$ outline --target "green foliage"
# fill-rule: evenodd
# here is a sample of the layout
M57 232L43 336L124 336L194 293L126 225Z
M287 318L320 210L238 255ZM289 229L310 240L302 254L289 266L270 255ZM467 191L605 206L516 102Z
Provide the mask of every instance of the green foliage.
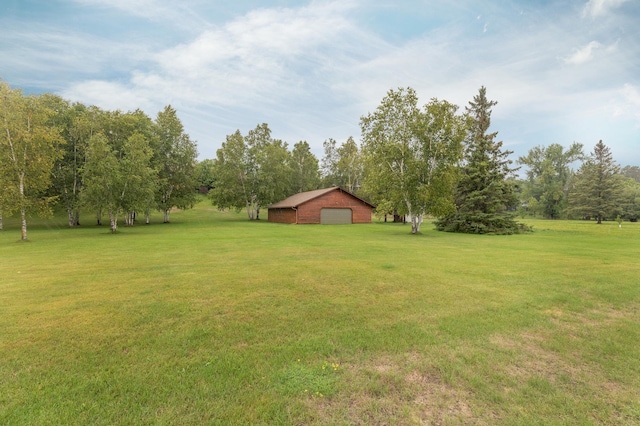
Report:
M69 227L77 227L80 223L80 215L82 184L82 171L85 161L90 138L101 131L105 122L104 117L105 113L96 107L87 107L81 104L68 105L65 101L58 110L57 117L61 131L66 143L62 146L63 150L63 155L56 163L53 171L51 193L59 196L58 202L67 212Z
M600 140L596 145L589 158L585 161L576 174L573 187L569 195L569 203L573 214L582 217L594 217L599 225L606 218L612 219L621 213L623 178L619 173L620 169L613 159L610 149Z
M228 135L226 141L217 152L217 159L215 169L216 180L215 187L209 194L213 204L221 208L234 208L238 210L246 208L249 220L259 220L260 209L291 195L293 173L291 166L291 154L288 150L286 142L273 139L268 125L264 123L250 131L243 137L238 129L233 135Z
M99 134L91 138L87 154L87 160L84 168L83 179L84 190L82 194L84 205L100 212L105 212L109 215L111 232L116 233L119 215L142 210L146 208L153 199L157 175L155 170L150 167L150 161L152 153L148 139L143 135L136 132L122 143L120 151L115 150L103 134Z
M194 171L195 182L197 186L195 189L202 187L209 189L213 188L215 184L215 160L209 159L204 160L200 161L196 164Z
M638 221L640 218L640 183L634 179L628 178L623 180L623 187L621 195L621 199L622 217L627 220L634 221Z
M151 161L157 172L157 180L155 198L155 204L164 214L163 223L169 222L169 212L174 207L184 209L193 207L195 200L195 168L197 156L197 146L184 131L182 124L177 116L177 112L170 106L166 106L164 110L158 113L154 128L155 132L155 137L152 144L153 154Z
M630 178L634 180L639 183L640 183L640 167L638 166L628 166L630 165L623 167L621 170L622 175L623 175L628 178Z
M464 117L456 115L457 107L447 102L433 99L421 111L417 105L417 96L414 90L401 88L397 91L390 90L375 112L361 118L363 141L363 150L366 161L365 192L371 195L374 202L381 205L385 213L390 212L410 215L412 224L412 233L419 233L424 214L441 215L453 210L452 189L457 178L456 167L462 153L462 141L467 126Z
M466 109L471 121L466 140L464 163L461 170L461 177L455 190L455 211L442 217L435 225L439 231L470 233L512 234L527 231L527 226L515 222L511 209L515 210L518 201L515 189L515 183L511 178L515 170L509 166L513 162L507 158L513 152L502 149L503 143L495 141L498 132L489 133L491 110L498 102L487 100L485 87L482 87Z
M292 185L290 193L295 193L308 191L318 189L320 184L320 174L318 161L311 151L309 144L305 141L300 141L294 145L291 155L289 159L290 163L289 165L292 175L291 179Z
M14 211L21 212L21 240L27 240L27 215L32 212L41 215L50 215L50 204L56 198L45 195L51 183L51 173L55 163L62 153L60 146L64 141L60 135L60 129L50 122L55 111L51 108L52 100L50 96L24 96L18 89L11 89L9 85L0 81L0 169L0 211L7 213Z
M582 144L574 143L566 151L560 144L552 144L546 147L538 146L531 149L527 156L523 156L518 159L518 163L527 166L525 189L523 193L523 199L535 199L537 203L529 203L529 209L535 214L539 214L546 218L557 219L566 216L567 198L570 180L574 174L570 168L570 164L583 158Z
M324 187L338 186L352 193L358 193L361 187L363 175L364 161L363 157L353 137L349 137L344 143L338 146L336 141L331 138L323 142L324 154L322 161L323 181Z

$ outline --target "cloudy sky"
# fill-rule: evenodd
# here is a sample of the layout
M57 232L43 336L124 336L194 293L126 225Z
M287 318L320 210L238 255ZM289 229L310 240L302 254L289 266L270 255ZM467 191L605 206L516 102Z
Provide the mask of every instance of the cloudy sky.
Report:
M588 152L600 138L612 149L615 158L621 165L640 165L640 1L636 0L245 0L2 0L0 7L0 78L27 93L53 92L69 100L125 111L141 108L153 118L167 103L176 108L188 134L199 143L200 159L213 158L226 136L239 128L243 134L260 123L268 123L275 137L293 144L301 140L309 141L316 156L322 157L322 142L330 137L342 142L350 136L360 139L359 117L373 111L390 88L413 86L424 104L433 96L464 107L484 84L489 98L498 102L493 111L492 128L514 153L514 159L536 145L583 143Z

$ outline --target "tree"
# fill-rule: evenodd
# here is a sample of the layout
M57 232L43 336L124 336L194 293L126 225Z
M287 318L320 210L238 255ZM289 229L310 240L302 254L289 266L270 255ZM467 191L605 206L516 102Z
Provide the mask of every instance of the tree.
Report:
M465 135L466 125L465 118L456 114L457 107L447 102L434 99L421 110L417 106L418 99L415 90L400 88L396 91L390 90L375 111L361 118L363 145L367 173L364 181L367 193L374 194L375 202L411 217L411 233L419 233L424 214L444 214L452 208L452 190L456 175L455 171L462 152L461 143Z
M238 129L235 133L226 136L226 140L217 151L217 157L215 162L214 173L216 179L214 188L209 192L209 196L213 204L221 209L228 208L233 208L239 210L243 208L247 208L247 214L250 220L255 219L251 205L251 190L247 168L247 148L242 135Z
M52 189L58 197L58 201L66 209L69 227L75 227L80 225L80 209L81 203L80 196L82 189L82 171L86 157L86 151L91 137L100 131L104 113L97 107L87 107L82 104L77 103L72 105L61 105L62 112L58 114L63 125L61 134L65 140L62 157L58 159L54 167Z
M531 203L530 208L536 207L533 212L540 213L545 217L551 219L556 219L562 216L566 208L566 200L569 187L569 181L573 174L570 164L583 158L582 144L574 143L565 152L564 147L558 144L552 144L547 147L539 146L532 148L526 156L519 157L518 163L529 167L526 173L527 179L525 186L524 197L528 200L535 199L536 203Z
M621 172L625 177L634 179L636 182L640 183L640 167L636 166L629 166L629 165L622 168Z
M217 159L215 168L216 184L210 195L211 201L220 208L234 208L238 210L246 208L249 220L259 220L260 208L283 198L290 194L291 182L290 154L284 141L272 139L270 130L267 124L263 123L252 130L244 137L237 130L233 135L227 136L227 140L217 152Z
M87 154L87 160L83 175L83 190L82 197L84 204L100 211L106 210L110 219L110 228L112 233L117 232L119 214L132 212L144 208L153 196L155 188L156 171L149 165L152 154L147 138L137 131L124 141L120 151L114 150L107 139L102 133L91 138Z
M613 159L610 149L600 140L595 146L590 156L582 165L576 175L573 187L569 195L569 201L572 213L584 217L595 217L599 225L606 218L612 218L621 213L623 182L619 167Z
M194 175L195 179L196 187L195 189L199 190L205 187L207 191L212 189L215 184L215 160L210 159L206 159L197 163L194 170Z
M164 110L158 113L156 121L152 163L158 172L158 183L156 187L155 202L164 215L163 223L169 223L169 211L175 207L182 209L191 208L195 202L195 169L197 154L196 144L190 140L189 135L184 133L183 127L174 109L170 106L166 106ZM147 213L147 222L150 220Z
M292 194L291 192L292 182L291 155L288 149L287 143L278 139L272 140L261 146L255 154L258 162L257 187L257 204L256 219L259 219L259 212L261 207L267 206L283 199Z
M20 212L21 224L21 240L27 240L27 214L33 212L44 214L50 213L51 197L46 197L45 192L51 184L51 173L55 162L61 155L60 145L64 142L59 133L59 129L51 126L49 121L54 112L50 109L42 96L23 96L20 91L11 89L8 84L0 81L0 144L0 164L3 168L0 201L5 212L16 210Z
M118 160L122 161L126 154L125 147L132 136L136 134L140 135L145 142L148 148L153 148L152 145L156 137L155 128L155 123L142 111L138 109L132 112L128 112L124 113L118 110L108 112L101 117L103 122L101 125L104 130L103 135L107 138L109 146L115 153ZM145 191L145 200L138 200L137 207L140 211L149 212L151 208L156 208L155 199L153 192L150 197ZM136 213L133 209L125 212L125 223L128 225L133 225ZM155 185L156 180L152 180L144 183L151 186ZM101 225L101 219L97 211L98 215L97 220Z
M621 205L623 218L636 223L640 217L640 182L639 182L632 178L625 177L623 180L622 196Z
M492 108L498 102L486 100L486 87L482 86L466 109L471 121L466 140L466 146L460 180L455 190L455 211L443 217L436 222L436 229L451 232L509 234L525 231L526 227L515 222L512 214L507 210L515 207L518 201L514 189L514 181L510 179L516 171L509 166L513 162L507 158L513 152L501 150L503 143L495 141L498 132L487 133L491 123L490 119Z
M356 143L351 135L342 145L338 146L336 141L330 138L323 143L323 146L325 154L322 160L322 166L324 186L339 186L353 193L357 192L361 186L363 174L364 161Z
M311 151L309 144L305 141L300 141L294 145L290 158L290 167L292 174L292 187L290 192L295 193L318 189L320 182L320 174L318 161Z

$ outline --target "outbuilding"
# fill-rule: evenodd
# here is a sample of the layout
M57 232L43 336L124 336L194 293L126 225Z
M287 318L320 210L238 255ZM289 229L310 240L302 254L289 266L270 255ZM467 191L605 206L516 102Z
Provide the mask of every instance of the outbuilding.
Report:
M339 187L328 188L298 193L281 201L268 206L268 221L278 223L307 224L338 224L371 223L373 205Z

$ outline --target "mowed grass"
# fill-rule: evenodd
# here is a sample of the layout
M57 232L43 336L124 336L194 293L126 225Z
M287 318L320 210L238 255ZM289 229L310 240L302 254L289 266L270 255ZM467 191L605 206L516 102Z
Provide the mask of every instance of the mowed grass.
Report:
M5 230L0 233L0 425L97 424L344 425L484 424L635 425L640 421L640 224L551 221L527 221L536 231L530 235L482 236L439 233L426 222L421 236L410 235L409 225L376 223L350 226L303 226L248 222L242 213L220 212L203 200L194 210L172 213L172 223L122 227L119 234L110 236L107 226L96 228L86 214L81 229L66 229L63 218L35 222L29 229L30 242L20 244L18 224L5 218Z

